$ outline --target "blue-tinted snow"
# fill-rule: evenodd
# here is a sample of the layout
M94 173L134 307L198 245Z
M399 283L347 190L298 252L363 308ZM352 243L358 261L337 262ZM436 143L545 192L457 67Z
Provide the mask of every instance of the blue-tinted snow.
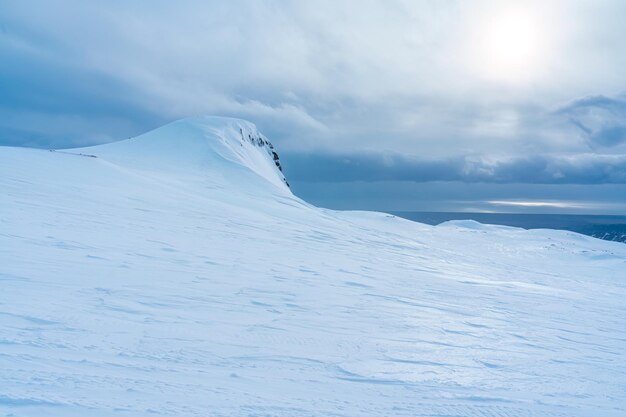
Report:
M330 211L315 208L294 197L284 184L268 145L250 140L262 137L251 124L231 119L203 118L182 121L127 141L92 148L60 152L0 147L0 414L8 416L553 416L624 416L626 409L626 246L565 232L486 226L473 222L451 222L434 227L379 213Z

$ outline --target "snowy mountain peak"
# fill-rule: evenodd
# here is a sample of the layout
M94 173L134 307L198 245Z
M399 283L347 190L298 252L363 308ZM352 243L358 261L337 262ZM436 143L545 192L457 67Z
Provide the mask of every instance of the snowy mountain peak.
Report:
M271 142L261 133L253 123L240 119L211 116L203 116L178 120L136 137L121 141L87 148L71 149L66 152L98 157L110 162L135 168L152 171L205 171L207 175L214 177L222 177L232 182L248 182L250 171L265 180L283 189L289 186L282 172L279 156Z

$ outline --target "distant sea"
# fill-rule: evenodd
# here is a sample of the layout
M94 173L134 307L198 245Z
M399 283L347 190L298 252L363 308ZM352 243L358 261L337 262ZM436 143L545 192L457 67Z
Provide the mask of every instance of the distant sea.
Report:
M449 220L474 220L481 223L519 227L526 229L556 229L572 231L606 240L626 243L626 215L575 215L553 214L523 214L489 213L441 212L392 212L391 214L411 220L432 225L436 225Z

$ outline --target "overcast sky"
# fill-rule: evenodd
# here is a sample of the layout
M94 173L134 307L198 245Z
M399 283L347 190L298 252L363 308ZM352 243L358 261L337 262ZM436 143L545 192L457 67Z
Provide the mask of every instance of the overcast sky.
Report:
M626 1L510 1L260 1L18 1L0 0L0 144L51 148L89 145L128 138L178 118L202 114L232 115L253 121L276 144L294 190L306 199L331 207L391 210L468 210L626 213Z

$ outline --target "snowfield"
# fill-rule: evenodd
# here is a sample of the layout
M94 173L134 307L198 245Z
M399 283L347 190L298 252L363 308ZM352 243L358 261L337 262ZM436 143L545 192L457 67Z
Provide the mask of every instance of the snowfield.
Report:
M331 211L313 207L291 194L278 167L270 143L251 124L240 120L210 117L181 120L133 139L95 147L54 152L21 148L0 147L0 416L478 416L626 416L626 246L567 232L519 229L458 221L432 227L380 213Z

